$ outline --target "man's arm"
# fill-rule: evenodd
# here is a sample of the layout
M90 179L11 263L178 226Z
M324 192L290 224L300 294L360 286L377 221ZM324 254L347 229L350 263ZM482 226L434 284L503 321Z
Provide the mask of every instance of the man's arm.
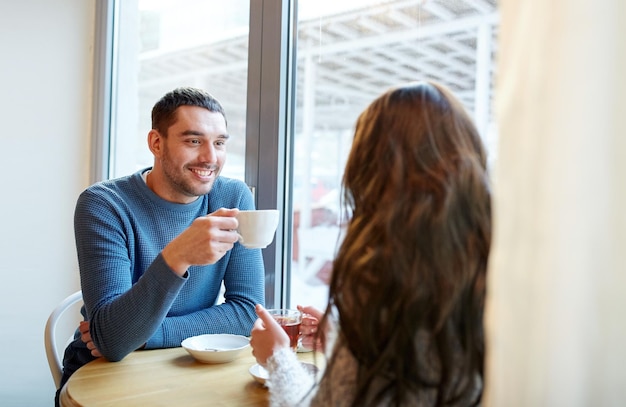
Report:
M226 332L248 335L254 319L254 304L264 302L264 271L260 250L246 250L238 244L214 267L207 270L200 270L191 284L201 284L203 298L197 298L198 289L192 298L184 297L186 312L174 309L172 316L167 315L184 285L189 284L186 276L180 277L169 266L155 245L154 254L137 255L148 245L147 238L138 231L139 227L129 220L136 212L124 207L123 199L118 202L106 193L93 192L80 195L75 216L76 237L84 299L90 324L90 335L98 350L109 360L120 360L134 350L144 345L149 348L180 346L180 342L187 337L203 333ZM243 209L253 207L252 196L244 185L239 197L242 202L231 202ZM213 306L223 276L226 289L226 304ZM171 241L180 231L165 226L165 231L173 236L162 236L163 243ZM145 272L141 272L141 262L150 263ZM197 275L207 277L201 283L197 282Z
M264 304L264 269L260 249L249 250L237 243L227 257L228 262L224 276L225 294L224 292L225 302L184 315L166 317L159 328L146 344L146 349L179 346L181 341L188 337L208 333L228 333L249 336L253 324L256 319L255 307L257 303Z
M257 249L250 250L237 243L233 247L216 266L215 269L201 274L206 280L203 284L216 288L216 295L223 279L225 290L225 303L200 309L194 312L178 316L168 316L158 330L148 341L146 348L153 348L179 346L181 341L188 337L206 333L230 333L248 336L256 318L255 305L265 303L265 274L261 250ZM225 183L212 191L210 195L209 212L223 206L236 207L242 210L254 209L254 201L249 189L243 182L232 180L221 180ZM193 279L187 283L187 289L194 283ZM189 272L194 272L196 268L191 268Z

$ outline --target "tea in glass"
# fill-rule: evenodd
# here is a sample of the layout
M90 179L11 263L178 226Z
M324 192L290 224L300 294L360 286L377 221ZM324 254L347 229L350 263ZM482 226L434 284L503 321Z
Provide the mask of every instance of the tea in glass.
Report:
M297 351L300 334L302 315L300 311L291 309L269 309L268 311L279 324L280 324L287 334L290 340L290 346L294 352Z

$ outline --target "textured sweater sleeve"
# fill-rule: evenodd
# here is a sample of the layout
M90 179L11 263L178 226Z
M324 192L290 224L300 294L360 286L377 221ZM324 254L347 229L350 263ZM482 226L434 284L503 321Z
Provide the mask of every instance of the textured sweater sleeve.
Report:
M91 336L100 352L110 361L119 361L129 353L141 347L146 341L159 327L185 280L172 272L160 255L148 267L145 273L133 284L127 244L120 222L113 214L108 204L97 197L84 193L78 200L75 215L75 232L83 292L87 314L90 321Z
M264 304L264 271L260 249L250 250L237 243L228 256L226 269L223 280L225 287L225 303L200 308L194 311L177 315L168 315L146 343L146 349L180 346L180 342L184 339L191 336L208 333L228 333L249 336L251 328L257 317L254 309L256 304ZM188 272L193 273L199 272L194 268Z
M315 382L315 376L306 370L298 360L295 353L289 348L282 348L274 353L268 360L267 364L267 368L269 372L269 378L266 384L270 392L270 407L290 407L295 406L304 407L309 406Z
M189 270L189 280L181 291L174 306L146 344L146 349L179 346L182 340L191 336L210 333L226 333L249 336L253 324L256 319L255 304L264 304L264 266L260 249L247 249L237 242L234 246L215 266L192 266ZM242 210L254 209L254 202L251 192L242 181L220 179L209 195L208 214L222 207L236 207ZM215 301L222 281L225 288L224 303L216 305ZM207 296L213 300L211 304L203 304L199 301L208 290L215 289L215 293Z
M192 205L178 205L165 202L152 193L141 179L140 174L125 182L113 181L87 189L78 199L74 219L76 241L86 317L89 321L93 341L104 357L111 361L118 361L143 345L147 348L161 348L178 346L185 337L208 333L229 333L247 336L256 317L254 310L255 304L264 302L264 269L260 250L247 250L238 244L214 265L191 266L185 278L174 274L160 254L163 247L186 228L198 216L203 216L220 207L236 207L240 209L253 209L253 198L243 182L220 181L220 186L211 190L212 202L202 198ZM214 304L222 281L226 288L224 304Z

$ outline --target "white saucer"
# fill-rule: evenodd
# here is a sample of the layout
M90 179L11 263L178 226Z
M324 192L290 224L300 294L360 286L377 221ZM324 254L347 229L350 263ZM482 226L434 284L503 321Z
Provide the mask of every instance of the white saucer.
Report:
M314 350L306 347L305 347L300 343L298 343L297 352L298 353L306 353L311 352Z
M265 385L266 380L269 378L269 372L259 364L255 364L249 368L249 373L253 376L255 380L261 384ZM316 374L318 370L317 366L311 363L301 362L305 369L310 372Z
M255 364L249 368L249 373L253 376L256 381L262 384L265 384L265 381L269 378L269 374L267 370L260 365L259 364Z

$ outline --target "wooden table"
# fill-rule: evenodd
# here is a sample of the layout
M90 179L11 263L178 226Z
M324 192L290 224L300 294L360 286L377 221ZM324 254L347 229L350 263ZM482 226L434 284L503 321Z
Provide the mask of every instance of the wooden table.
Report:
M242 352L236 360L223 364L206 364L198 362L182 348L135 351L120 362L108 362L102 358L93 361L82 367L72 375L60 394L60 402L63 407L79 406L83 407L102 406L229 406L267 406L269 397L267 388L256 382L249 372L249 368L257 362L249 349ZM299 359L308 362L313 362L313 353L298 353Z

